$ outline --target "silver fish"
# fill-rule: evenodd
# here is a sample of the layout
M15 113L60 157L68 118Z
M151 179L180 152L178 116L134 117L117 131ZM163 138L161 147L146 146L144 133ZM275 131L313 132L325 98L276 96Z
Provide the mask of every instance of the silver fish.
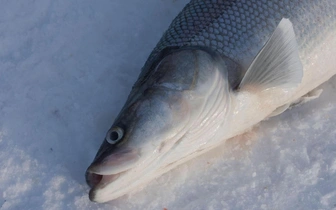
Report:
M192 0L173 21L149 57L123 108L108 132L93 162L86 171L86 180L91 189L89 195L90 200L97 202L105 202L115 199L132 191L177 166L221 144L230 138L242 134L261 121L281 113L293 105L302 103L318 97L322 90L315 89L336 73L336 60L332 50L336 48L336 0Z

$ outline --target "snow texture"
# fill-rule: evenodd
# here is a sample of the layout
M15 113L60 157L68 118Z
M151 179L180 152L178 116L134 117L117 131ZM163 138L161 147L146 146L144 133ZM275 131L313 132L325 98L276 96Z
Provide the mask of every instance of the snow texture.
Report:
M245 135L229 141L220 147L173 170L153 181L144 188L106 204L91 203L88 198L88 187L85 182L84 172L92 160L106 133L123 104L147 57L171 21L189 0L132 0L126 1L54 0L23 0L11 1L1 0L0 15L0 195L0 210L11 209L134 209L274 209L336 209L336 77L322 86L324 90L320 98L290 110L265 122Z

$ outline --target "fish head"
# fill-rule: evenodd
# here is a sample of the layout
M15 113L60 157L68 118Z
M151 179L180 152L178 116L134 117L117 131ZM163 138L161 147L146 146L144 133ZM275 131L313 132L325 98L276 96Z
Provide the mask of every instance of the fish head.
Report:
M198 133L191 130L199 127L204 119L200 116L204 116L205 105L216 88L214 82L216 75L212 56L205 52L194 50L176 52L165 57L161 61L142 85L133 89L126 103L108 132L93 162L86 171L86 180L91 189L89 194L90 200L98 202L105 202L116 198L147 182L168 170L168 166L173 162L192 152L192 149L184 154L180 152L172 158L172 151L176 150L179 144L189 138L184 138L190 133Z

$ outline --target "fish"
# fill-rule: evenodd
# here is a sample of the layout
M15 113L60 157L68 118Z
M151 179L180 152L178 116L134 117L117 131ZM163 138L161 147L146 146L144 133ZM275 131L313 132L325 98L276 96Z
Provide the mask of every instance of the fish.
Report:
M333 52L336 47L336 0L191 0L175 18L147 59L123 107L105 137L93 161L85 172L86 182L90 188L89 197L91 201L101 203L110 201L132 192L172 169L222 144L229 139L245 133L262 121L280 114L290 108L314 99L318 98L322 91L319 86L336 74L336 60Z

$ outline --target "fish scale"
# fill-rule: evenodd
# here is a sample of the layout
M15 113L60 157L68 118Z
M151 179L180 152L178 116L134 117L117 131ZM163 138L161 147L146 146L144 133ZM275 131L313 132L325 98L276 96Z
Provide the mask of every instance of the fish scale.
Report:
M194 46L201 46L208 47L231 59L242 66L243 68L247 68L252 61L254 57L262 48L282 18L289 18L293 24L298 43L301 49L304 49L315 43L308 42L318 33L322 34L326 31L336 26L326 25L336 19L336 15L333 9L336 5L336 1L332 0L324 0L320 1L314 0L284 0L280 1L268 0L232 0L230 1L192 0L180 13L173 21L150 55L142 70L138 84L142 79L146 80L153 66L154 61L160 59L160 52L166 48L171 47ZM315 24L310 23L317 14L319 22Z

